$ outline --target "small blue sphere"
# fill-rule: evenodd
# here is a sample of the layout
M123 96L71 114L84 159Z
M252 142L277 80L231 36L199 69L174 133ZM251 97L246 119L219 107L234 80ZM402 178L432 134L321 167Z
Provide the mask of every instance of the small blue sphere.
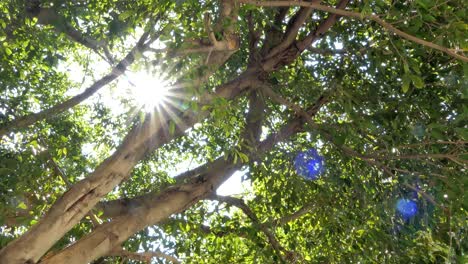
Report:
M404 199L402 198L397 201L396 206L397 211L401 214L404 219L408 219L412 217L417 213L418 209L417 203L415 201L408 199Z
M319 155L315 149L310 149L303 152L299 152L296 157L294 161L294 165L297 173L307 179L315 180L323 172L324 168L324 161L323 157Z

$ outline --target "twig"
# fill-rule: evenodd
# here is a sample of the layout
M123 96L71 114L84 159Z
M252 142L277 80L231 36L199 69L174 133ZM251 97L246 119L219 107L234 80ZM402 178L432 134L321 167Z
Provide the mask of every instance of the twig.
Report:
M237 207L243 211L250 219L253 223L256 226L265 234L268 240L280 259L284 262L287 262L282 253L286 250L279 244L279 243L276 237L271 230L269 230L266 226L261 224L260 221L254 212L247 205L243 200L238 198L227 196L222 196L214 194L207 198L210 199L225 203Z
M367 19L375 22L382 26L385 29L408 40L430 48L438 50L443 52L453 57L461 60L468 63L468 57L458 54L454 52L450 49L425 40L423 40L398 29L389 23L380 18L378 15L372 15L374 14L366 15L361 13L343 10L319 4L303 1L266 1L244 0L238 0L240 3L256 5L257 6L274 7L295 6L310 7L318 10L335 14L342 16L350 17L360 19L360 20Z
M48 146L47 142L43 139L39 137L39 141L45 146L45 150L44 151L47 157L55 172L64 182L67 188L69 188L73 185L70 181L65 173L62 169L57 163L54 158L50 153L47 146ZM94 227L96 227L100 225L100 223L99 218L91 211L87 214L90 219Z
M167 260L175 264L179 264L180 262L178 259L172 256L162 252L158 250L158 251L136 252L132 252L127 250L121 249L115 249L109 253L109 256L118 256L129 259L150 263L152 258L162 258Z
M295 104L290 102L274 92L267 86L262 87L262 88L266 94L270 96L275 101L288 107L294 111L299 115L304 117L310 126L320 131L322 135L330 142L340 149L346 154L356 158L358 158L370 165L381 169L391 177L396 177L388 166L382 164L379 160L374 157L363 155L357 152L351 148L347 146L343 145L339 145L334 142L332 135L322 129L319 128L310 115L299 106ZM431 203L441 208L446 212L447 208L439 204L435 201L433 197L421 190L411 185L404 183L403 185L410 189L419 193L427 200Z
M300 218L301 217L308 213L313 209L316 207L315 203L310 203L305 205L297 211L293 213L282 217L278 219L274 220L273 224L276 225L283 225L290 222Z
M103 87L116 79L125 72L128 66L134 62L136 53L144 51L149 47L150 43L145 43L151 33L148 31L143 33L137 44L110 72L99 80L94 83L83 92L70 98L69 99L50 108L18 118L10 122L5 124L0 127L0 138L7 134L9 132L15 129L27 127L41 120L51 118L79 104L97 92ZM154 41L153 37L151 40Z

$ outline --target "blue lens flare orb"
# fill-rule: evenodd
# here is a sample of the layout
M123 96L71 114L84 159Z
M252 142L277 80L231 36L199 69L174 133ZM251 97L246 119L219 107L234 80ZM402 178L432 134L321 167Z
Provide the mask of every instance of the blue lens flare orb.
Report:
M294 161L294 165L297 173L303 177L310 180L314 180L318 178L322 174L324 170L324 161L323 157L319 155L315 149L309 149L309 150L298 153Z
M408 199L404 199L402 198L397 201L396 206L397 211L400 213L405 220L409 219L416 215L418 208L417 204L415 201Z

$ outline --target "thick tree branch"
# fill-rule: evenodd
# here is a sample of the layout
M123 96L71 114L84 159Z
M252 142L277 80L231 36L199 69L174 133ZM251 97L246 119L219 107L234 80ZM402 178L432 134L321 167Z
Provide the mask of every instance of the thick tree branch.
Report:
M240 44L238 35L235 31L235 25L237 22L237 8L232 0L221 0L221 14L213 30L210 14L205 12L203 21L205 33L207 34L207 39L188 40L184 43L191 44L189 48L178 49L170 48L157 49L151 48L148 50L158 53L166 53L168 57L172 58L177 57L184 56L196 53L208 53L205 61L205 65L222 65L232 54L238 50ZM216 33L223 35L223 39L219 40L215 37ZM222 27L223 23L228 23L228 20L231 25L227 27Z
M253 146L257 145L260 138L261 132L261 126L264 119L265 109L265 103L259 90L252 90L249 96L249 111L246 117L246 126L242 134L242 138L249 146Z
M365 19L373 21L381 25L384 29L410 41L427 47L441 51L453 57L461 60L468 63L468 57L457 53L450 49L422 39L416 37L400 30L396 28L392 25L382 19L377 15L371 15L373 14L366 15L361 13L343 10L319 4L301 1L266 1L244 0L239 0L240 3L248 4L252 4L257 6L274 7L296 6L309 7L322 11L327 12L341 16L351 17L362 20Z
M131 170L144 156L169 141L184 134L185 128L177 126L172 134L167 133L168 119L156 124L149 115L143 124L136 125L128 134L115 153L96 168L94 172L83 180L77 183L59 199L42 219L25 234L2 249L0 253L1 257L11 263L20 263L31 260L36 261L67 231L95 206L100 199L122 181L128 177ZM231 165L232 160L228 159L228 163L219 162L217 171L199 176L199 180L206 183L194 183L186 185L175 185L183 188L187 188L191 191L178 192L174 201L174 209L169 210L172 214L184 209L198 200L209 191L224 181L224 177L213 175L230 175L239 168L240 164ZM260 67L248 69L237 78L217 88L214 96L209 94L200 97L200 105L209 104L216 95L227 99L232 99L248 88L258 83L258 77L264 75L265 68L262 64ZM127 237L146 225L137 222L130 228L123 230L118 224L120 220L103 225L82 241L100 241L108 236L100 232L122 234L122 238ZM302 120L295 120L261 144L258 151L265 151L271 148L277 142L300 130ZM194 115L191 111L177 111L172 114L179 122L189 127L205 117L207 113L202 111ZM95 251L88 258L93 259L97 256L101 256L110 250L107 246L103 248L95 248L97 245L90 242L88 246L80 245L72 248L79 248L86 247L85 251ZM132 215L118 218L132 221L141 222L145 217L132 218L136 215ZM144 222L156 223L167 215L157 213L157 217ZM143 213L145 216L162 209L156 205L155 210L149 209ZM14 248L25 248L24 254L18 255ZM296 53L292 56L287 57L287 62L298 56ZM74 249L70 249L59 256L65 256ZM281 58L274 64L281 64L285 58ZM270 65L269 71L275 70L275 65ZM113 242L124 242L119 239ZM179 200L185 202L179 204ZM40 235L48 233L48 236Z
M153 196L147 196L142 206L131 208L129 213L112 219L112 221L105 223L92 232L69 247L41 262L42 264L63 263L66 259L68 264L81 263L86 263L106 254L111 250L121 244L136 232L150 225L156 224L164 220L173 214L178 213L183 211L205 197L221 184L226 178L230 176L241 167L241 164L232 165L233 161L230 159L221 161L213 165L212 169L207 173L202 176L204 181L201 180L197 183L180 184L175 186L170 187L158 194ZM75 254L78 252L87 252L87 254Z
M257 63L258 65L259 53L257 46L261 36L260 32L256 30L255 24L253 20L252 12L251 11L247 14L248 34L248 38L249 60L249 67L254 67Z
M59 33L63 33L70 39L92 50L100 55L99 50L102 48L105 54L105 59L109 60L113 57L110 54L104 41L97 41L90 37L86 36L79 30L75 28L62 16L53 8L44 8L40 6L40 0L27 0L26 3L26 11L29 16L37 18L37 23L41 25L51 26Z
M240 162L234 163L233 157L225 157L212 162L210 166L205 166L208 170L197 177L190 182L178 184L170 187L157 194L150 194L132 199L133 204L140 204L138 206L117 210L127 212L102 225L97 229L71 246L44 261L43 264L60 263L66 259L68 260L73 259L74 262L67 261L68 264L88 262L106 254L121 243L125 241L128 237L147 226L156 224L166 219L171 215L182 211L204 198L215 190L236 171L244 165ZM288 123L276 133L273 134L260 144L255 154L259 156L273 148L276 143L300 131L303 123L302 117L296 117ZM309 114L313 115L328 101L326 96L321 96L313 106L309 110ZM89 252L86 256L76 257L76 252Z
M295 40L300 29L306 20L308 18L309 18L314 8L307 7L303 7L291 18L289 22L285 33L282 42L275 47L271 50L266 58L269 58L276 55L290 46ZM312 3L318 4L322 0L313 0Z
M273 56L268 57L262 64L263 69L267 71L272 70L280 66L290 63L315 41L324 36L325 32L326 32L332 27L339 17L334 15L331 15L320 24L316 30L308 35L304 40L294 41L288 48L283 50L280 54ZM342 0L337 4L337 8L344 8L350 0Z
M98 166L94 172L84 179L77 183L60 198L43 218L25 234L2 249L0 256L13 261L8 261L13 264L18 255L13 248L25 248L29 249L21 258L38 260L47 249L76 223L105 195L123 180L129 177L130 171L143 157L160 146L185 133L185 128L177 126L172 134L167 133L169 119L163 123L154 121L155 115L148 115L142 125L138 124L128 133L123 142L111 156ZM217 96L232 99L256 82L257 75L255 70L248 70L232 81L218 87L215 94L210 96L202 96L204 104L208 104ZM190 110L174 112L174 117L187 126L191 126L206 116L208 112L200 112L194 115ZM47 236L40 235L47 233Z
M129 212L134 208L150 201L157 194L152 193L130 199L119 199L111 201L101 202L97 205L97 209L103 212L103 217L106 218L120 216ZM304 120L304 116L299 115L286 124L278 131L273 133L257 145L255 153L250 154L255 158L260 158L262 153L266 152L272 148L276 143L281 141L300 131ZM190 182L194 183L202 181L206 181L205 174L206 174L220 163L223 164L227 158L221 157L214 161L205 164L186 172L180 174L174 177L179 184ZM328 103L335 90L336 86L332 88L317 99L315 104L310 107L304 115L314 116L320 109L324 105ZM262 87L263 92L267 92L265 95L269 96L271 95Z
M328 18L322 23L320 25L314 32L312 32L306 36L303 40L299 41L298 41L297 45L300 50L303 50L311 46L312 43L319 38L321 38L336 22L340 17L339 15L335 14L330 14ZM341 10L345 8L349 2L349 0L340 0L336 7L337 10Z
M58 175L62 180L67 188L67 189L71 187L73 185L72 184L63 170L57 163L52 155L50 154L49 149L47 145L48 145L44 139L40 138L40 142L45 145L45 149L44 151L47 158L52 168L56 175ZM90 219L94 227L95 227L101 224L97 216L91 211L87 214Z
M289 10L289 7L281 7L275 10L276 14L273 23L266 29L264 33L265 35L265 39L261 50L260 53L262 56L266 56L269 51L270 51L272 47L279 44L282 38L283 34L282 30L283 22L283 21L287 14Z
M210 15L207 13L204 14L204 28L208 38L208 41L204 40L200 40L197 42L193 42L194 47L180 51L169 51L170 56L179 55L186 55L191 53L206 52L208 53L205 60L205 65L223 65L231 56L231 55L237 51L240 45L239 37L236 31L236 26L238 18L238 4L233 0L220 0L220 5L219 16L215 25L212 26ZM221 40L216 39L216 34L224 36Z
M11 243L0 252L5 259L11 259L11 263L18 256L13 248L22 248L35 247L20 257L25 261L29 259L37 259L58 239L70 228L88 211L97 203L99 199L128 176L133 166L147 154L163 144L184 133L185 128L177 127L173 134L169 135L166 130L168 125L154 123L149 115L145 122L136 126L130 131L117 151L100 165L91 175L75 185L59 199L40 222L24 235ZM230 99L238 95L255 81L257 77L256 70L248 70L236 79L221 86L217 89L215 95ZM189 111L179 111L174 114L184 124L191 126L199 120L205 117L207 113L201 113L193 114ZM202 96L203 100L202 104L209 104L214 96ZM35 235L42 233L55 234L47 236Z
M129 65L131 65L135 60L135 55L142 52L148 48L149 46L156 38L152 38L147 42L151 32L144 32L135 47L114 67L110 73L106 75L86 89L85 91L69 99L50 108L18 118L10 122L0 126L0 138L12 131L18 129L25 128L41 120L52 118L61 113L79 104L97 92L103 87L116 79L125 72Z
M138 124L131 130L115 153L96 168L92 174L83 180L77 183L58 200L40 222L34 226L25 234L8 245L0 251L0 260L4 260L9 263L20 263L28 261L36 261L67 231L75 224L106 194L122 181L128 177L132 168L147 154L163 144L184 133L186 127L177 127L172 134L167 133L169 119L156 125L150 114L143 124ZM257 78L256 70L248 70L236 79L219 87L214 95L202 97L202 104L209 104L215 96L219 96L230 99L236 96L251 85ZM185 125L192 125L199 120L205 117L207 112L194 114L189 111L177 111L173 117ZM119 73L128 65L125 59L121 66L116 68ZM17 254L16 248L24 248L24 254ZM234 35L229 35L229 39L236 39ZM40 235L47 232L48 236ZM226 5L223 10L229 10ZM233 3L232 1L222 1L226 2ZM129 54L133 60L133 55Z

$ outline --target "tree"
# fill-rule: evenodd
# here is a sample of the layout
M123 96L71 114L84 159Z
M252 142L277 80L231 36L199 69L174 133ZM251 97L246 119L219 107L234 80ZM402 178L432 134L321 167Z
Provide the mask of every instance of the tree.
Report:
M127 262L190 263L377 263L456 263L465 261L467 204L464 197L467 157L467 32L464 2L456 0L442 1L255 1L251 0L181 1L146 0L130 1L102 1L14 0L0 2L1 44L0 151L1 231L0 263L114 263ZM147 93L144 107L122 91L122 83L132 92L140 87L133 73L163 74L170 89L164 97ZM252 186L248 193L226 196L215 193L218 187L238 171Z

